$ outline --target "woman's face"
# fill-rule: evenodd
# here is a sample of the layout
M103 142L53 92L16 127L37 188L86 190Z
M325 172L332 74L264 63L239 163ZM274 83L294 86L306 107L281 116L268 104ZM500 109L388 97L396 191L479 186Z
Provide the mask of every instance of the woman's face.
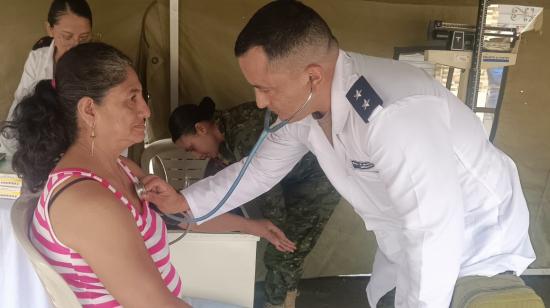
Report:
M216 124L204 121L196 124L196 134L183 134L175 143L177 147L187 152L191 152L197 159L218 158L219 142L215 135Z
M68 13L60 16L56 25L48 26L48 34L54 38L54 42L56 49L55 60L59 59L63 54L80 43L90 42L92 35L90 21L87 19L69 12Z
M133 144L143 142L145 135L145 120L150 117L150 110L142 95L142 89L141 84L133 68L127 67L127 77L125 81L109 90L103 99L102 104L96 106L96 115L95 124L96 142L102 142L105 148L124 149Z

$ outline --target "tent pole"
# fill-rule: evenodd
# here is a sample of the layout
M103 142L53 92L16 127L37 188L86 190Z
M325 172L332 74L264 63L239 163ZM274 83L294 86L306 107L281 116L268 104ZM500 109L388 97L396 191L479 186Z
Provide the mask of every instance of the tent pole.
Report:
M170 28L170 97L170 110L174 110L178 105L179 101L178 95L179 87L178 89L179 81L179 0L170 0L169 20Z

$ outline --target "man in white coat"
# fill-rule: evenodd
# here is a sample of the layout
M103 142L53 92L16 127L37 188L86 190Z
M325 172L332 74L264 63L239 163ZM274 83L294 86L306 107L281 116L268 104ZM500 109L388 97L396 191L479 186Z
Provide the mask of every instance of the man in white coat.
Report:
M491 276L510 271L520 275L535 258L528 234L529 215L514 162L489 142L480 122L472 111L436 81L422 71L404 63L341 51L327 24L310 8L296 1L274 1L257 11L240 34L235 45L235 53L244 76L254 88L258 107L271 109L282 119L290 119L291 123L269 136L257 153L241 182L218 214L228 211L254 198L269 189L286 175L308 150L315 154L322 168L333 185L363 219L367 228L375 233L378 246L371 279L367 289L368 301L374 308L381 297L395 287L395 307L449 307L457 278L472 275ZM242 160L182 191L183 196L175 193L152 177L143 179L149 191L146 198L158 204L163 211L174 212L190 209L195 217L206 214L222 199L243 165Z

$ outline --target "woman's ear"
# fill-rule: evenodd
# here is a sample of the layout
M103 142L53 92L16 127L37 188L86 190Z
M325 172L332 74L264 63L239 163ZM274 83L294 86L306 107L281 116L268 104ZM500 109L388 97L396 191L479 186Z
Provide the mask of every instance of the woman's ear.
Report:
M46 31L46 32L48 36L53 38L53 27L50 26L49 22L46 21L44 24Z
M208 129L204 122L198 122L195 124L195 128L196 134L202 136L207 134L208 133Z
M86 96L81 98L78 102L77 107L77 111L79 115L85 123L87 126L91 127L95 125L96 119L96 113L94 100L91 98Z

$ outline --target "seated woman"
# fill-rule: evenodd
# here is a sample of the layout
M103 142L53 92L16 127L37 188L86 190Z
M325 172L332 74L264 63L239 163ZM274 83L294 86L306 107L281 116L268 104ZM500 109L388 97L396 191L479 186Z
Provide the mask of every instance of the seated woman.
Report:
M83 307L188 307L192 300L182 300L182 283L170 260L166 228L159 215L137 197L134 185L143 174L137 165L118 155L122 150L143 140L145 128L144 122L151 114L143 98L141 85L128 57L114 48L102 43L87 43L72 48L58 61L55 81L43 80L38 83L33 95L25 98L15 109L13 119L2 128L3 133L13 133L19 145L13 159L13 166L29 189L35 192L43 190L32 221L31 240L35 246L70 286ZM293 246L278 229L269 224L252 222L239 218L222 220L215 228L245 230L257 234L268 233L286 249L292 250ZM209 304L208 307L226 307Z

